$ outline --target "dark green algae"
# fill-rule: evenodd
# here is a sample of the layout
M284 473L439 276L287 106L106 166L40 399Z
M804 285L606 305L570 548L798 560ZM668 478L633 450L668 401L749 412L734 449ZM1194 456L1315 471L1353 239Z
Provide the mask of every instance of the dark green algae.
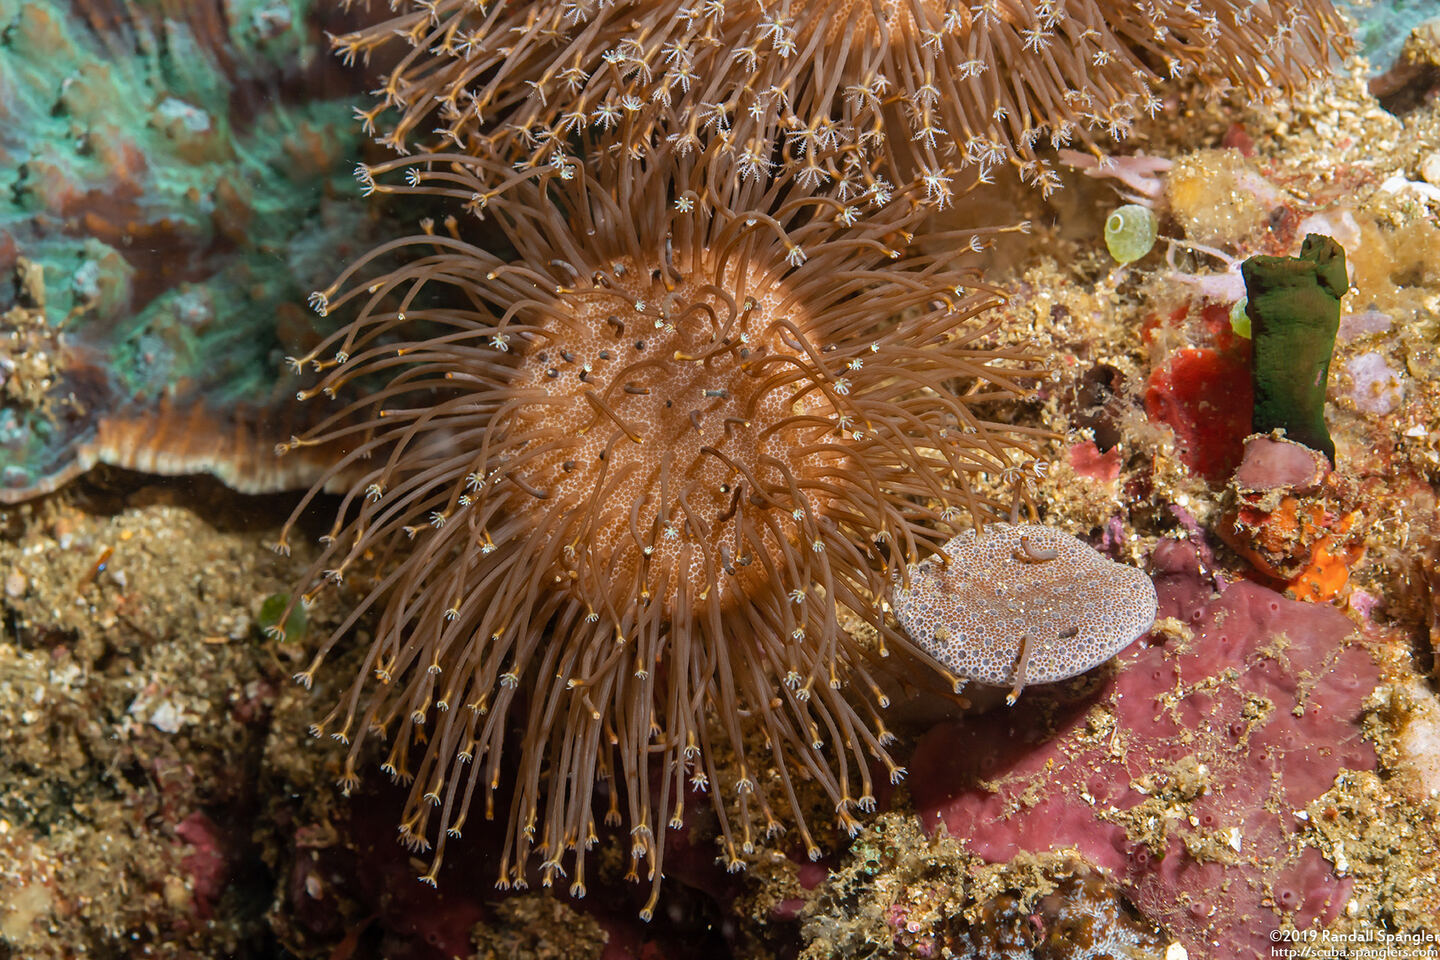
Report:
M1252 429L1257 434L1283 428L1287 438L1323 453L1333 464L1336 451L1324 418L1329 369L1339 325L1341 301L1349 286L1344 249L1330 237L1310 233L1304 240L1299 257L1253 256L1240 266L1247 290L1246 313L1250 320L1253 349L1252 377L1255 394Z

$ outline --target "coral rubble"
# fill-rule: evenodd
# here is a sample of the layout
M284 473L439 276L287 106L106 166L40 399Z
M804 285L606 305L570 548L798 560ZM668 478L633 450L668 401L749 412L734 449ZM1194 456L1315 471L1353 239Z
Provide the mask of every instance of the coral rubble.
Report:
M978 960L1027 957L1036 960L1103 960L1120 956L1134 960L1160 960L1170 941L1163 931L1137 913L1113 884L1075 858L1062 855L1020 857L1005 865L987 866L960 842L942 835L926 836L913 819L886 813L857 838L843 864L831 874L804 913L802 960L837 960L854 957L956 957Z

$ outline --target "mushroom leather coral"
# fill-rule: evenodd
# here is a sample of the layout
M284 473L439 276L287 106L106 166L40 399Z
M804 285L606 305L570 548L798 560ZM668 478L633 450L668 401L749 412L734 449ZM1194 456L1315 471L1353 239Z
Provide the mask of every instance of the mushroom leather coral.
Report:
M457 223L391 244L415 254L407 265L363 281L364 260L314 299L324 312L358 305L358 315L294 366L325 371L311 397L370 381L375 390L288 447L355 439L336 475L362 474L345 498L303 598L366 570L372 551L381 559L365 597L299 678L308 685L331 647L373 606L380 614L362 676L315 730L351 743L342 782L353 785L364 738L380 733L392 744L383 768L413 785L401 832L413 846L435 845L429 881L475 800L488 816L509 809L500 884L522 884L533 857L547 886L568 872L572 893L585 892L585 850L598 839L591 796L604 783L611 823L629 827L632 878L660 879L665 825L681 824L691 789L709 790L729 866L789 822L812 857L820 855L797 799L797 771L820 786L845 830L873 803L872 768L898 779L881 713L888 702L871 674L883 657L931 662L881 614L877 599L906 562L938 550L956 523L1008 514L1017 501L979 492L972 474L1017 475L1035 459L1047 431L987 419L990 402L1021 397L1043 372L1026 350L988 346L990 297L942 260L905 248L914 205L902 201L852 225L832 200L796 198L660 150L647 161L593 153L589 166L532 171L484 206L514 252L504 259L468 241ZM498 162L458 154L424 158L403 188L372 180L373 189L470 195L493 178L514 175ZM879 640L865 648L839 626L838 604L875 626ZM722 779L717 759L734 754L735 780ZM507 745L511 723L523 716L523 737Z
M0 330L0 504L49 493L98 463L167 474L209 471L247 493L305 487L321 473L334 452L316 450L282 465L273 456L274 442L302 429L291 391L278 389L272 354L305 349L320 337L299 303L305 292L387 230L384 222L350 199L349 169L364 140L351 126L349 101L363 89L360 79L316 51L326 30L342 31L354 22L326 3L290 3L273 19L235 15L219 0L34 0L0 4Z

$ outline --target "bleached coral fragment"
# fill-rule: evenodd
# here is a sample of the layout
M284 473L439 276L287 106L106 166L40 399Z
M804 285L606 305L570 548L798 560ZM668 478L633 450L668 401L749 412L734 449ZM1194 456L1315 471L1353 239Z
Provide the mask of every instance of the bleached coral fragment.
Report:
M1083 542L1056 529L1038 525L988 524L982 534L969 530L944 545L945 562L933 558L909 567L909 587L893 590L892 602L897 618L914 641L954 673L981 683L1012 687L1012 697L1026 684L1058 681L1076 675L1110 658L1145 632L1155 621L1156 595L1149 577L1138 569L1113 562Z

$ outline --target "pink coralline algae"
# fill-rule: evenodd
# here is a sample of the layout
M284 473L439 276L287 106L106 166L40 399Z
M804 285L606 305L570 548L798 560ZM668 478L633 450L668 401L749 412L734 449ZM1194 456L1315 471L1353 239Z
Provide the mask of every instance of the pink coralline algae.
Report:
M1108 483L1116 481L1119 477L1121 466L1121 451L1118 446L1102 452L1094 441L1087 441L1071 445L1067 451L1068 462L1077 475Z
M213 916L215 905L229 884L231 867L225 849L225 841L221 828L203 812L197 811L188 816L175 827L176 836L190 848L182 860L182 865L191 878L196 913L202 920Z
M1377 758L1358 727L1363 701L1379 683L1379 673L1350 620L1331 607L1290 601L1254 583L1236 583L1214 596L1189 544L1166 540L1153 556L1162 630L1117 657L1117 668L1086 690L1030 692L1016 709L941 725L922 738L910 767L912 795L924 821L968 840L972 850L989 861L1007 861L1021 852L1070 848L1118 880L1136 906L1165 927L1195 956L1269 957L1271 931L1292 924L1298 928L1335 919L1350 897L1342 853L1338 867L1305 842L1314 804L1345 770L1374 770Z

